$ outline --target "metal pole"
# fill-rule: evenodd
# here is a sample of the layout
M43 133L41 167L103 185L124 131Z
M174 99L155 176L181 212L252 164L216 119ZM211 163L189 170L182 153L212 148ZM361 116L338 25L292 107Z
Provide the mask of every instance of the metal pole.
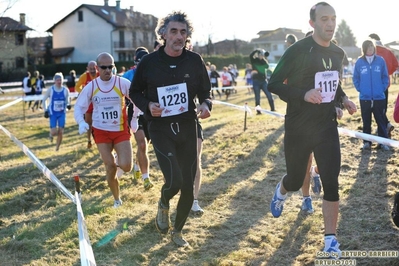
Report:
M244 110L245 108L244 121L244 133L247 128L246 126L247 118L247 103L245 103L245 107Z

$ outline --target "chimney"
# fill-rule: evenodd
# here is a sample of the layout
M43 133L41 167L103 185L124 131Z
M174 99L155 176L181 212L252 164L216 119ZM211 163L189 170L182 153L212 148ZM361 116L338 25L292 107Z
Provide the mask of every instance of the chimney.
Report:
M120 5L121 0L120 2L120 0L116 0L116 10L120 11L121 10Z
M110 13L111 20L112 22L116 22L116 13L112 11Z
M108 2L110 2L108 0L104 0L104 6L108 6Z
M131 18L134 17L133 5L132 7L131 5L129 10L126 9L126 16Z
M20 23L21 25L25 25L25 13L20 13Z

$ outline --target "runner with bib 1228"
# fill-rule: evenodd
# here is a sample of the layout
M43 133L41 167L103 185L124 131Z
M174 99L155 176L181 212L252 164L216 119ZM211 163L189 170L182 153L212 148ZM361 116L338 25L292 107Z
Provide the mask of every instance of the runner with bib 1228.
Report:
M162 112L162 117L177 115L188 111L188 96L187 87L186 83L181 83L179 84L175 84L167 86L157 88L158 92L158 100L161 108L165 108Z

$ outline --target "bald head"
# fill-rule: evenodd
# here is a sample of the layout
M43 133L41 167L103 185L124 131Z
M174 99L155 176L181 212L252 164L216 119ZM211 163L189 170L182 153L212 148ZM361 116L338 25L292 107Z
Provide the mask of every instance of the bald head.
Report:
M100 74L100 78L105 81L107 81L111 79L113 75L112 71L115 66L114 63L114 59L111 54L104 52L99 54L96 61L97 61L97 70L98 70Z
M89 61L87 67L92 67L97 65L96 61Z
M97 57L97 61L96 59L98 65L101 65L101 62L105 61L110 62L108 61L112 61L112 64L114 64L114 59L112 55L106 52L102 52L104 53L100 53Z
M97 67L97 65L96 61L89 61L87 66L86 68L89 73L92 77L95 77L97 72L96 65Z

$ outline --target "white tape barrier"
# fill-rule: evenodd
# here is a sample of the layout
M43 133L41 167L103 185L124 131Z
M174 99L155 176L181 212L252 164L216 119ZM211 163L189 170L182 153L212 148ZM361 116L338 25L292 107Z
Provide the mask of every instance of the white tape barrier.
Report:
M393 147L399 148L399 141L394 140L381 137L364 133L350 130L343 128L338 127L338 130L341 135L345 135L356 138L362 139L368 141L375 142Z
M253 107L249 107L246 103L244 106L240 106L217 100L212 100L212 103L216 104L220 104L228 106L240 110L249 112L249 114L252 114L252 110L257 111L259 111L263 113L269 114L274 116L279 117L284 119L284 115L274 112L263 109L259 106Z
M338 127L338 131L340 135L345 135L356 138L368 141L375 142L379 144L383 144L389 146L399 148L399 141L394 140L381 137L364 133L350 130L345 128ZM281 114L263 109L262 110L260 106L255 107L241 106L235 105L228 103L216 100L211 101L216 104L220 104L244 111L247 111L252 109L258 111L258 110L264 113L279 117L285 120L285 116Z
M23 98L22 96L6 96L4 97L0 97L0 101L8 101L17 99L21 99L22 102Z
M2 82L1 81L0 86L4 88L8 86L21 86L22 82L20 81L16 81L14 82ZM23 87L18 88L21 90L22 88Z
M25 101L35 101L44 99L42 94L39 95L35 95L23 96L10 96L0 97L1 102L2 101L9 100L19 99L22 98L24 102ZM70 98L77 98L79 94L78 92L71 92L70 94Z
M219 90L224 89L222 90L231 89L238 89L251 88L254 86L250 85L246 85L244 86L237 86L221 87L213 87L212 90Z
M77 98L79 94L78 92L70 92L70 98Z
M22 98L17 98L19 99L15 99L15 100L4 105L0 106L0 111L9 107L16 104L17 103L21 102L22 100Z
M64 185L59 180L27 147L10 133L7 129L0 125L0 129L2 129L21 149L30 159L34 163L38 169L42 171L45 176L53 183L54 183L57 188L61 190L61 192L77 205L78 227L79 237L79 241L81 260L81 266L95 266L96 264L94 256L88 235L83 213L81 206L80 200L77 192L75 192L75 196L72 195L70 191L66 189Z
M0 124L0 129L2 129L3 130L5 134L9 136L11 140L13 140L30 159L36 166L39 170L41 170L46 177L60 189L63 194L69 198L73 202L76 204L76 200L69 190L65 188L65 187L59 180L42 162L32 153L28 147L27 147L20 141L14 136L5 128Z
M23 101L34 101L43 100L43 95L30 95L28 96L24 96L22 97Z
M237 109L244 111L248 111L248 109L250 110L246 104L247 107L244 106L240 106L236 105L221 101L216 100L212 100L212 103L215 104L220 104L224 105Z
M95 266L96 264L92 248L87 230L87 229L83 212L81 207L81 203L79 197L79 193L75 191L75 196L77 209L78 227L79 240L80 254L81 265L84 266Z

